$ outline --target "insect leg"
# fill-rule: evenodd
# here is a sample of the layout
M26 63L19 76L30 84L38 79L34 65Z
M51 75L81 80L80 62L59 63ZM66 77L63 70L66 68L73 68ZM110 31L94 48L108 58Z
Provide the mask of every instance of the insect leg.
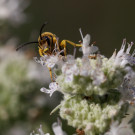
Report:
M66 57L66 43L68 43L74 46L75 47L82 47L82 45L80 44L75 44L74 42L67 40L62 40L60 44L60 47L61 45L64 49L64 53Z
M54 82L52 74L52 72L51 68L48 67L50 75L51 81Z
M62 40L60 44L60 47L61 45L64 49L64 54L66 57L66 41L64 40Z

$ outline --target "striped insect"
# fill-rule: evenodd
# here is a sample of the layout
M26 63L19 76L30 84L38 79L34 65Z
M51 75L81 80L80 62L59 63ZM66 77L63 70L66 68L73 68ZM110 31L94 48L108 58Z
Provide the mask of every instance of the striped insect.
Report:
M40 35L39 33L38 41L28 42L23 44L16 48L17 51L23 47L30 44L38 44L39 54L41 57L45 55L49 56L53 55L57 55L59 53L61 54L59 55L66 56L67 54L66 46L67 44L68 43L73 46L76 47L82 47L82 45L81 44L77 44L71 41L67 40L63 40L59 42L58 39L58 37L54 34L50 32L44 32L42 33L44 27L46 26L47 22L45 22L42 26L40 30ZM52 74L52 70L49 66L48 68L50 73L51 80L53 81Z

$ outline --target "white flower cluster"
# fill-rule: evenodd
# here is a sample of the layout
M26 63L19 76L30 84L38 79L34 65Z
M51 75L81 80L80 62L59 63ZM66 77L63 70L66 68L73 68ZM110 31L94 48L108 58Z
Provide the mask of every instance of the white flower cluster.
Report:
M65 96L65 98L61 103L60 112L60 116L64 119L68 120L68 124L72 126L73 127L80 129L84 129L85 133L88 135L94 135L100 133L98 132L102 133L107 129L111 119L112 118L117 115L121 108L122 107L118 104L110 104L109 102L100 104L94 99L93 100L88 102L86 99L83 99L83 101L81 96L75 96L67 100Z
M60 105L55 108L53 112L60 108L60 115L62 118L67 120L68 124L76 128L84 131L86 135L95 135L99 134L112 135L116 135L116 134L120 135L124 132L118 130L125 130L124 126L125 127L131 131L131 122L129 125L128 121L125 125L119 122L123 119L122 118L127 112L126 106L130 107L130 104L134 104L135 92L135 73L134 69L135 61L135 50L131 55L130 52L132 45L133 47L133 42L130 43L126 50L126 39L123 40L122 46L120 50L116 54L116 49L113 54L109 59L99 53L99 49L95 45L90 45L90 36L88 33L84 38L80 29L80 31L82 38L82 47L81 47L83 55L81 58L75 58L74 56L70 55L65 56L61 56L59 52L54 55L44 56L39 59L41 60L35 60L39 63L48 67L52 69L55 74L55 81L50 83L49 88L50 89L42 88L41 87L41 91L47 93L52 96L53 92L58 91L64 94L64 98Z
M132 54L130 54L131 47L132 48L133 43L132 41L130 45L128 42L128 47L125 52L126 43L126 39L124 39L120 50L117 54L115 49L115 51L112 56L111 59L113 59L116 65L124 67L128 64L133 65L135 64L135 59L134 54L135 56L135 52L134 50Z
M25 8L29 5L29 1L19 0L20 1L16 0L0 0L0 20L8 20L11 24L15 26L24 22L25 22L26 18L26 16L23 11L24 11Z
M38 63L39 63L43 66L47 66L49 68L54 68L55 65L57 65L61 64L62 60L60 54L62 51L63 53L63 50L59 52L55 55L45 55L39 58L41 59L39 61L37 57L34 57L34 60Z
M59 86L56 82L52 82L51 84L50 82L49 88L51 89L41 88L40 91L43 92L50 94L50 98L51 97L53 93L57 90L59 90Z
M120 50L116 55L116 51L115 51L110 59L111 60L113 60L116 66L120 66L124 68L127 73L125 76L124 76L122 85L119 87L119 91L122 93L123 99L129 101L134 102L135 94L135 72L133 68L134 68L135 64L135 59L134 54L135 56L135 49L131 55L130 52L132 45L133 47L133 42L130 43L132 44L128 44L128 47L125 52L126 43L126 39L124 39Z

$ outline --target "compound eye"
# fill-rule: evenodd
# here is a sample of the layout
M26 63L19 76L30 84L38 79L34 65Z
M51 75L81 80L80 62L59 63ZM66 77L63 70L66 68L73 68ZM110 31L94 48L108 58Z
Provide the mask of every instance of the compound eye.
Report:
M45 36L41 39L44 39L47 43L49 47L50 45L50 41L49 37Z
M48 37L44 36L43 35L42 40L47 40L47 38Z

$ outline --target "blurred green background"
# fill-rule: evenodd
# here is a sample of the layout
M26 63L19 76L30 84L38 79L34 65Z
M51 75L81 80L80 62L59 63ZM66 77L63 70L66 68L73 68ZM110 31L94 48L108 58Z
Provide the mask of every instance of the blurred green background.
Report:
M81 38L79 31L80 26L84 35L88 33L91 35L91 43L96 41L96 45L100 48L100 52L109 58L111 56L115 48L119 49L121 45L123 38L127 38L127 42L135 41L134 33L135 27L135 10L134 8L135 4L134 0L72 0L42 0L38 1L34 0L1 0L0 3L0 69L0 132L1 135L24 135L29 134L33 130L38 128L41 123L47 132L51 132L51 124L56 121L57 116L58 118L58 112L52 116L49 115L50 111L56 106L58 105L62 96L57 93L55 93L50 99L49 95L44 94L40 92L40 87L48 87L50 80L48 71L40 65L33 61L33 57L38 56L38 50L37 46L33 45L28 46L16 53L15 49L19 44L31 41L36 41L38 38L41 25L46 21L48 21L47 25L44 29L44 31L48 31L56 34L60 39L67 39L77 43ZM75 130L71 131L65 126L65 131L69 134L74 133ZM68 46L69 50L73 47ZM30 76L28 74L32 72Z

